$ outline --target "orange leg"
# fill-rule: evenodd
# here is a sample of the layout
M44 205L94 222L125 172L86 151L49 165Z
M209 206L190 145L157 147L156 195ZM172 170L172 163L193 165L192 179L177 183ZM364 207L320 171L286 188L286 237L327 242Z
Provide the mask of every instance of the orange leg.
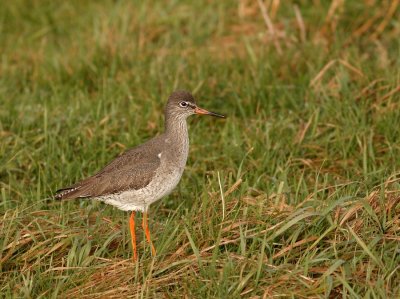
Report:
M148 215L146 211L145 213L144 211L143 216L142 226L145 232L145 235L148 242L151 246L152 254L154 256L156 255L156 251L154 246L151 240L149 227L148 226Z
M131 237L132 246L133 250L133 260L134 262L137 261L137 254L136 241L135 224L135 211L132 211L129 222Z

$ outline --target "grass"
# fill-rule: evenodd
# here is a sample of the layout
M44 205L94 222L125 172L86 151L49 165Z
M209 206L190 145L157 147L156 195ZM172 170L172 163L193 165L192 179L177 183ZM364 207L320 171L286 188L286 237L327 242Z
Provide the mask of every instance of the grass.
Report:
M47 298L147 298L262 298L279 297L302 298L398 298L400 294L400 95L400 1L152 1L17 1L2 2L0 12L0 270L0 292L3 297ZM168 197L153 205L150 211L150 225L158 254L154 259L139 229L139 263L132 263L127 213L93 201L57 202L51 199L54 191L93 173L118 154L160 132L163 127L163 106L170 92L178 88L192 90L203 107L229 115L226 120L193 117L190 121L191 149L187 168L177 189Z

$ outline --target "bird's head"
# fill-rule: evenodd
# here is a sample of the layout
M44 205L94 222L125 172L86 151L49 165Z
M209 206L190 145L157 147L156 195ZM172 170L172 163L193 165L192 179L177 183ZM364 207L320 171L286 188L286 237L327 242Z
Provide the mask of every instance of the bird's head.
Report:
M166 108L166 114L171 116L187 118L190 115L196 114L203 115L208 115L223 118L225 118L225 116L217 113L206 110L197 106L196 102L193 96L190 92L184 91L174 91L170 96Z

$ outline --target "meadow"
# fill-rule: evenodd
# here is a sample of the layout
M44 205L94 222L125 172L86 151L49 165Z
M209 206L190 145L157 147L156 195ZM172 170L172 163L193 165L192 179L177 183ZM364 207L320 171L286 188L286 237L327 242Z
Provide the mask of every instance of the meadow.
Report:
M0 10L0 297L11 298L397 298L400 294L400 0L230 1L86 1L15 0L1 2ZM151 207L149 222L157 255L153 258L141 228L137 228L139 261L133 264L127 213L94 201L54 201L53 196L56 190L94 173L116 156L162 131L164 105L170 93L178 88L193 91L200 106L227 115L227 120L193 116L189 121L191 146L188 163L181 182L173 193Z

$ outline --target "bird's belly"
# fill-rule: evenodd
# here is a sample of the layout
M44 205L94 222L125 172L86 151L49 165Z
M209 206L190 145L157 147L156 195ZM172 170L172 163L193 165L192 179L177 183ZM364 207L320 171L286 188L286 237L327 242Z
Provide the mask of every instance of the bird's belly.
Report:
M135 210L146 211L149 205L154 202L171 193L172 191L178 184L182 175L183 168L175 167L168 168L164 168L164 170L156 173L153 179L146 187L136 190L129 190L119 193L100 197L99 200L116 207L122 210L129 211Z
M151 194L146 201L148 205L160 199L165 196L169 195L178 184L181 178L183 172L183 168L176 167L172 167L167 169L155 175L154 180L145 188L148 188Z

